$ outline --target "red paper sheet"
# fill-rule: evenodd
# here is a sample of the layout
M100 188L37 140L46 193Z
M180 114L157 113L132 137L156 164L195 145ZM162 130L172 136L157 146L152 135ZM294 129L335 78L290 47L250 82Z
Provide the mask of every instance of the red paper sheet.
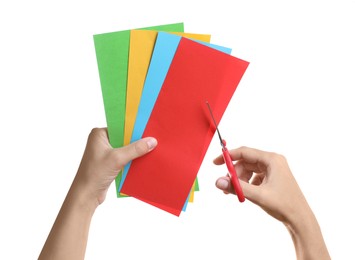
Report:
M133 160L121 192L151 204L175 215L179 216L199 169L215 130L211 123L211 119L205 101L209 101L218 125L249 63L188 39L182 38L179 45L144 132L143 137L152 136L158 139L158 145L155 150L143 157Z

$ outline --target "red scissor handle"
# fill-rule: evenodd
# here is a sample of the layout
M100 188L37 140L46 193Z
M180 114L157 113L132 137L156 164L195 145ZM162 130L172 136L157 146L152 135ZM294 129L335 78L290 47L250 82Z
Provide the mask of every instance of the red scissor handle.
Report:
M245 197L243 193L242 189L240 185L238 177L231 158L230 154L228 150L225 146L225 141L223 140L224 147L222 149L223 157L229 172L232 183L233 186L236 194L240 202L244 202L245 201Z

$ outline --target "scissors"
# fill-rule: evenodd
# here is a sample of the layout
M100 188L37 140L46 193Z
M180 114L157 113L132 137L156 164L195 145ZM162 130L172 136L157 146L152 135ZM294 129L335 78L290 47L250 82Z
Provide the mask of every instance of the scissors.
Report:
M208 102L209 101L206 101L210 114L212 118L218 134L222 148L222 151L223 157L229 172L229 176L231 180L236 194L240 202L244 202L245 198L241 187L239 181L237 174L232 161L231 156L226 146L226 142L221 136L214 117L210 106Z

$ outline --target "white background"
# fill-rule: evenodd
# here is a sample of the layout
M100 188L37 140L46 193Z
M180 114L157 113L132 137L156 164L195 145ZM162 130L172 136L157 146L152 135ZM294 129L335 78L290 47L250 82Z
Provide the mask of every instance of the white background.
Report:
M228 107L219 127L230 148L243 145L284 154L320 224L329 250L333 259L355 259L354 244L354 165L355 129L354 125L355 49L355 1L205 1L131 1L2 1L0 5L0 177L1 212L0 217L0 259L37 259L78 167L91 128L106 126L93 40L94 34L169 23L184 22L186 32L212 34L212 43L232 47L233 55L248 61L250 65ZM295 259L293 244L285 227L250 202L239 204L236 197L223 195L214 185L216 178L226 173L226 168L212 165L212 159L221 152L216 135L208 150L199 173L200 191L195 194L195 200L179 218L132 198L116 199L113 184L105 202L94 214L90 231L86 259Z

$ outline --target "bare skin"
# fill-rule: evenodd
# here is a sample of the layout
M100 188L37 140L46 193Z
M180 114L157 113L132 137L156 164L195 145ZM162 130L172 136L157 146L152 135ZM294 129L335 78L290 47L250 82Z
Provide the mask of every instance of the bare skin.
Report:
M149 152L157 145L157 141L153 138L145 138L122 148L113 149L109 143L106 128L96 128L90 133L85 151L80 165L75 178L44 246L40 254L39 259L64 259L69 260L80 259L84 259L91 219L97 207L104 202L108 188L119 172L128 162Z
M104 202L109 187L116 177L118 173L128 162L148 153L156 147L158 141L150 136L124 147L115 149L110 146L106 128L96 128L91 131L83 157L76 175L53 226L44 245L39 257L40 260L47 259L84 259L88 237L91 219L97 207ZM261 207L269 214L285 224L291 235L296 249L297 259L330 259L319 225L313 213L289 168L286 160L283 156L246 147L230 150L233 161L237 161L235 166L241 181L241 185L246 198ZM216 186L227 194L234 193L229 177L221 177L216 182ZM218 165L224 164L223 157L219 156L213 161Z
M331 259L322 235L321 230L315 216L308 204L290 169L286 160L282 155L277 154L246 147L242 147L230 151L231 157L236 162L235 166L245 197L252 202L259 206L270 215L283 223L290 233L295 247L297 258L302 260L309 259ZM235 194L234 190L231 184L229 177L219 177L216 182L216 186L227 194L231 193ZM222 155L213 160L215 164L220 165L225 164Z

